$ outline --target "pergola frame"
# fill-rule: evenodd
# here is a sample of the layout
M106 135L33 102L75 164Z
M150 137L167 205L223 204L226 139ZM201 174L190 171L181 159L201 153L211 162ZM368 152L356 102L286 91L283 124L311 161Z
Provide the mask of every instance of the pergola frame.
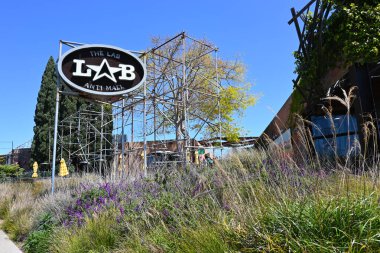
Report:
M321 48L323 41L323 31L326 25L326 21L328 18L332 8L333 3L329 1L317 0L310 0L300 11L296 12L295 8L291 8L292 18L288 22L289 26L294 23L299 41L300 43L298 48L297 53L304 56L304 57L308 58L312 50L316 48ZM312 94L313 90L302 87L302 89L298 84L300 80L300 75L298 75L296 79L292 80L294 89L297 89L305 100L305 101L309 101L311 99L310 94ZM307 28L307 14L311 11L309 10L314 10L311 22Z

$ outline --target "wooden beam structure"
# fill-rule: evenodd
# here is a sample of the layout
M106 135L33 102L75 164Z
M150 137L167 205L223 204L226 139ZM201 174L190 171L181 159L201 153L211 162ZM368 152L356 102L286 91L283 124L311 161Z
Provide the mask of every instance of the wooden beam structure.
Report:
M326 22L325 22L329 16L331 10L332 4L329 2L325 2L321 0L310 0L300 11L296 11L295 8L291 8L291 13L292 17L288 23L290 25L294 23L299 41L299 46L297 52L298 54L307 59L308 59L310 55L313 50L318 50L319 54L321 51L323 40L323 32L325 28ZM310 101L312 98L312 94L315 94L318 87L312 87L312 90L304 88L299 86L300 76L298 75L296 79L297 80L293 80L293 87L298 90L301 94L305 101ZM310 18L308 14L313 6L314 12Z

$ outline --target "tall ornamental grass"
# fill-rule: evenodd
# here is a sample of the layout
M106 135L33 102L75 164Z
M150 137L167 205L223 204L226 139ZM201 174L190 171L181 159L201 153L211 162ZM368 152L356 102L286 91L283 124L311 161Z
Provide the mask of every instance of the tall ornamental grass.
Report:
M0 211L4 220L2 228L23 245L24 252L290 252L376 252L380 250L380 239L379 180L376 173L376 164L359 173L352 173L348 168L337 170L333 165L309 168L298 164L279 150L274 150L269 154L265 151L243 151L230 155L213 167L197 167L181 168L171 171L166 178L152 174L147 178L139 178L134 181L122 180L107 181L90 175L80 178L74 177L60 180L54 197L49 192L50 183L44 180L31 183L1 184Z

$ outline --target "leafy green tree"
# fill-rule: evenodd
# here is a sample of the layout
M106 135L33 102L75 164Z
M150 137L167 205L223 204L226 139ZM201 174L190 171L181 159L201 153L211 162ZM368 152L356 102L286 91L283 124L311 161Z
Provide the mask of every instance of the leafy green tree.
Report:
M157 122L157 126L165 126L166 131L175 131L177 140L188 137L192 131L202 133L204 137L215 137L219 132L219 123L221 121L222 135L235 142L243 130L235 119L243 115L246 108L255 104L256 99L250 92L250 84L245 81L245 65L238 60L228 61L220 59L216 60L210 53L210 43L206 41L199 43L187 39L185 51L181 39L176 39L155 50L154 55L148 59L148 80L154 80L148 88L148 92L153 91L150 95L154 96L154 92L163 90L163 94L159 99L162 103L157 103L158 110L166 114ZM154 49L163 42L159 39L153 39ZM185 61L185 68L182 66ZM184 109L186 104L186 114Z
M31 148L31 162L37 161L39 163L45 162L49 162L50 160L51 147L53 142L53 135L54 119L55 111L56 89L56 78L55 63L53 57L50 57L47 63L42 79L40 89L38 94L36 107L35 112L34 120L35 124L34 129L34 135Z
M362 64L379 60L380 56L380 0L349 0L351 1L334 0L333 3L334 12L328 20L328 28L326 34L326 43L329 47L329 53L334 53L335 57L333 60L336 62L343 62L347 64L360 63Z
M67 144L70 143L77 143L72 138L72 134L77 125L78 120L76 118L72 119L71 116L76 114L78 110L85 102L81 99L75 96L62 95L60 98L59 115L59 122L58 131L60 136L58 144L58 148L62 153L62 157L68 162L69 154L72 150L76 150L78 145L76 144ZM64 91L71 91L65 86L63 86L62 89ZM65 147L60 148L61 144Z
M62 95L60 98L59 117L60 121L67 119L70 116L77 112L79 106L80 108L85 102L81 99L75 96L72 96ZM65 91L66 90L68 90L67 87L66 87L61 88Z

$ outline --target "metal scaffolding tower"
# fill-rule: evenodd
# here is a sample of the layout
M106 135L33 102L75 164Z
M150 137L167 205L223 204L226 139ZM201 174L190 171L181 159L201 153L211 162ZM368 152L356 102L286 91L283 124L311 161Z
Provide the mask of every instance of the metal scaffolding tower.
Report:
M198 148L195 142L195 138L201 138L206 128L209 136L219 138L219 145L211 148L223 149L221 132L220 91L221 87L219 75L217 48L203 41L194 39L183 32L162 42L156 41L154 48L142 52L132 51L144 62L147 72L147 79L141 87L124 95L119 100L106 102L94 101L92 102L112 105L112 115L105 115L102 104L101 111L97 111L90 107L81 109L76 113L56 123L56 131L59 147L54 151L72 163L77 158L76 165L81 164L81 170L105 173L113 177L127 177L142 175L147 176L147 171L149 155L154 152L170 152L177 158L170 162L185 165L191 161L191 153ZM83 44L72 42L60 41L60 57L62 53L62 46L75 47ZM58 80L58 89L57 94L79 96L76 92L61 91L62 83ZM104 116L111 116L112 120L105 122ZM59 105L59 96L57 96L57 109Z

